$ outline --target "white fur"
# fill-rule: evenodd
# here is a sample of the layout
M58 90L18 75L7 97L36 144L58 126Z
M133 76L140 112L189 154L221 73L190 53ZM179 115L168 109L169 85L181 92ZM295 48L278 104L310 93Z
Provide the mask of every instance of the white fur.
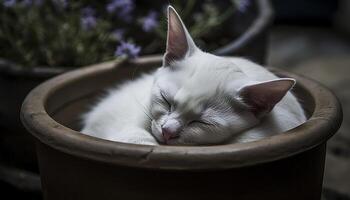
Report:
M82 132L89 135L109 140L129 143L155 145L159 143L165 143L171 145L208 145L235 142L247 142L257 140L289 130L298 126L306 120L303 110L295 97L289 91L274 107L271 112L263 112L262 116L255 114L252 110L240 97L240 92L246 88L255 84L279 80L294 82L290 79L286 80L280 79L263 67L243 58L229 58L219 57L202 51L196 47L178 15L173 9L169 8L169 16L172 20L169 29L177 32L168 36L168 45L164 60L163 66L153 73L145 75L133 81L128 82L114 89L85 115ZM163 135L169 131L174 137L169 140ZM269 93L268 88L263 88L265 93Z
M145 114L144 106L149 105L150 101L151 88L153 81L153 75L145 75L140 78L132 82L128 82L115 89L109 91L108 95L104 98L88 113L84 117L84 127L82 130L83 133L96 137L108 140L128 143L145 144L158 144L146 128L144 123L149 123Z
M156 75L163 76L161 70L148 75L145 75L134 81L126 83L118 88L113 90L86 115L82 132L89 135L109 140L129 143L157 145L157 142L149 131L147 123L151 123L145 112L149 112L151 101L153 83ZM195 73L198 69L203 72L193 82L193 91L197 95L203 95L210 98L213 95L216 88L212 85L212 81L217 81L227 79L238 79L229 86L237 89L248 83L272 80L279 78L264 68L254 63L242 58L220 58L226 61L213 62L213 55L208 54L201 52L197 52L194 61L187 63L184 60L183 65L192 66L186 72L179 72L177 79L181 79L182 73ZM245 142L252 141L267 137L294 128L302 123L306 120L303 110L294 96L289 92L275 107L264 120L263 122L233 139L234 142ZM223 73L215 73L216 69L227 68ZM166 76L157 78L164 80L164 85L168 83ZM194 100L193 104L188 106L196 107ZM233 63L228 68L227 63ZM169 93L175 93L173 88ZM237 120L234 115L231 120ZM246 126L243 121L241 126ZM231 75L226 71L232 71ZM257 123L252 120L252 124ZM237 127L241 124L237 122Z

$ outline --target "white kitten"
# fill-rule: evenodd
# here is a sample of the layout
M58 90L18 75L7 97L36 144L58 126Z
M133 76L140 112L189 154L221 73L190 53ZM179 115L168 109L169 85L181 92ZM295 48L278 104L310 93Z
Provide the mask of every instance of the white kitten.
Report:
M245 59L239 58L225 58L206 53L197 48L177 13L173 8L168 7L168 31L167 48L163 60L163 66L151 74L145 75L134 81L128 82L113 90L85 116L83 133L93 136L109 140L130 143L155 145L159 144L182 145L208 145L235 142L244 142L253 141L286 131L299 125L306 120L303 110L294 96L289 91L295 83L294 79L279 78L264 68Z

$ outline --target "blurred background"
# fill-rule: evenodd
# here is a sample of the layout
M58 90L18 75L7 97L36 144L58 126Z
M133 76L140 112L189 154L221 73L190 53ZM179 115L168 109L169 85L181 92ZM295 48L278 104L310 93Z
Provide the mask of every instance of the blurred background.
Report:
M346 200L350 199L350 67L350 1L346 0L313 0L307 1L297 0L277 1L273 1L276 16L274 25L271 30L270 34L268 64L272 66L285 69L300 74L304 75L320 82L331 89L339 99L342 104L344 115L342 126L335 136L329 140L327 148L326 165L324 177L324 199L337 199Z
M166 18L165 9L169 2L164 0L145 1L125 0L81 1L57 0L0 0L0 159L0 196L12 195L12 198L41 199L41 189L36 157L32 139L20 123L19 116L20 106L25 96L33 87L51 77L78 67L124 57L134 58L145 55L159 54L164 51L166 34ZM207 0L199 1L193 0L183 1L173 0L169 1L179 11L196 42L201 48L219 55L237 55L249 58L259 63L305 75L322 83L334 91L342 103L344 114L344 121L339 131L328 143L324 183L323 200L350 200L350 45L350 0L271 0L225 0L217 1ZM272 12L274 17L272 22Z

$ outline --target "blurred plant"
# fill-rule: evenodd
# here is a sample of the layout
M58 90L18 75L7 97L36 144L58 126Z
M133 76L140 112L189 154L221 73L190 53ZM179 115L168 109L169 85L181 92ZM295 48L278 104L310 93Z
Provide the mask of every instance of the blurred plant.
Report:
M0 0L0 44L0 57L17 62L25 66L82 66L111 59L122 56L136 57L140 54L158 53L162 50L166 36L166 9L168 1L142 1L128 0L114 0L94 1L82 0L78 1L58 0ZM221 6L212 0L199 1L195 0L174 1L174 6L180 13L194 38L202 37L208 34L221 25L238 9L242 12L250 5L248 0L229 0L229 6Z
M134 44L128 42L122 41L121 42L121 43L117 48L115 52L115 55L118 56L128 56L132 58L133 58L137 57L140 52L141 48L142 47L137 46Z

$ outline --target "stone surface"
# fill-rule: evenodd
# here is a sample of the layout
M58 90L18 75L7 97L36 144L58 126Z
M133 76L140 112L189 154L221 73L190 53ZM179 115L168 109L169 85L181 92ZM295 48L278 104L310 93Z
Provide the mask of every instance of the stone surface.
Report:
M328 143L324 181L324 189L323 200L350 200L350 43L347 38L342 37L340 34L328 29L316 28L294 27L278 27L272 32L269 52L270 54L268 61L270 66L278 67L300 74L304 75L320 82L330 88L336 94L343 106L344 118L342 126L336 135L330 139Z
M324 84L333 90L342 103L344 114L343 124L338 132L328 143L324 184L325 188L327 188L350 197L350 86L350 56L340 55L336 56L319 58L299 65L293 71L304 74Z
M271 66L287 69L292 69L306 62L319 59L325 56L329 57L341 55L350 55L350 41L346 36L329 29L292 26L283 26L274 28L270 36L268 64Z
M350 165L349 158L335 155L331 153L327 153L327 166L326 164L325 174L324 187L340 193L345 195L348 197L350 197L349 189L350 185L349 181L350 179Z

